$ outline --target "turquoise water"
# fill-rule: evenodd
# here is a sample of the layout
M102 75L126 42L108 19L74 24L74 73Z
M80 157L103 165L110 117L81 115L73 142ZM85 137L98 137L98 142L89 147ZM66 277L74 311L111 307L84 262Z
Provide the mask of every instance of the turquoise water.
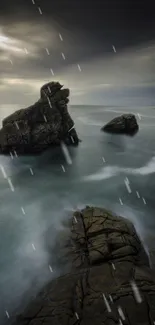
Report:
M86 204L104 206L132 220L145 243L150 245L150 238L154 237L155 225L154 209L155 169L155 109L149 108L91 107L74 106L69 109L75 121L77 131L82 141L78 148L69 148L69 154L73 164L68 164L61 149L52 149L38 157L0 157L1 168L0 173L0 204L1 208L0 219L0 296L1 316L4 322L9 322L5 310L9 313L10 319L24 297L30 298L30 294L34 293L50 278L59 275L60 270L59 265L55 266L56 256L49 253L63 226L62 221L66 220L72 210L82 207ZM121 136L110 136L99 131L102 125L122 112L139 113L137 117L140 127L139 133L133 138ZM127 190L126 181L130 183ZM49 265L54 269L52 273Z

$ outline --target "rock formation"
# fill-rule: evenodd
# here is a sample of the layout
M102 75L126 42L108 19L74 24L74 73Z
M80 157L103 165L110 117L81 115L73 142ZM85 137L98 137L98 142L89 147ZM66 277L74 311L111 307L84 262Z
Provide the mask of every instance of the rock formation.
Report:
M81 211L75 212L71 228L71 234L67 250L63 252L64 261L70 261L70 273L51 281L18 319L15 325L39 325L43 324L50 325L73 325L77 324L86 325L114 325L118 324L131 325L153 325L155 320L155 280L151 271L148 258L132 224L127 220L122 217L115 216L110 212L101 208L87 207Z
M2 121L2 128L0 131L0 153L7 153L11 151L15 151L19 153L39 153L46 149L52 145L59 145L62 140L67 144L77 145L79 141L74 125L74 123L67 110L67 104L69 101L69 89L62 89L63 86L57 82L51 82L44 85L43 86L40 91L40 99L33 105L27 108L19 110L9 116Z
M138 132L139 127L136 118L134 114L124 114L120 116L113 119L108 123L104 126L103 127L101 130L109 133L120 134L124 134L132 136L133 135Z

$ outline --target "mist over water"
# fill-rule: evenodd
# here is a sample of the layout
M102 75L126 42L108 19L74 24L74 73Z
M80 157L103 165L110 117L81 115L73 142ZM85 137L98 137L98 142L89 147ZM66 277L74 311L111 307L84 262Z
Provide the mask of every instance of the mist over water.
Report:
M134 223L139 234L147 247L150 238L154 238L155 225L154 210L155 206L154 199L155 177L155 144L154 140L155 110L151 108L118 108L119 113L117 113L117 108L103 107L84 107L70 107L71 114L76 124L76 128L82 141L78 148L70 148L69 153L73 164L68 164L61 148L48 151L38 157L0 157L0 200L1 206L0 223L0 319L2 324L7 324L6 309L11 316L19 306L24 304L48 281L64 272L66 265L63 261L62 254L63 241L68 235L69 229L67 223L75 209L82 208L86 205L96 205L107 208L129 219ZM111 136L100 132L100 127L124 110L141 114L141 120L137 117L140 128L139 133L133 138L122 136ZM131 191L129 194L125 181L127 177ZM8 181L9 176L14 190L12 190ZM150 245L154 246L153 239ZM4 175L4 169L7 176Z
M83 176L83 180L88 181L100 181L122 174L128 175L126 174L133 175L142 175L140 176L147 175L145 176L155 173L155 157L152 157L151 159L146 165L139 168L122 168L118 166L110 166L103 168L98 172L94 174L84 177Z

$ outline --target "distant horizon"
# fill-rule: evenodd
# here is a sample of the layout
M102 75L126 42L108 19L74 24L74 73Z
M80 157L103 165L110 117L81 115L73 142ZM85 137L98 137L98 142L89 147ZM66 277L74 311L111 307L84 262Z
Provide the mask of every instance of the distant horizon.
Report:
M138 104L140 105L132 104L120 104L116 105L112 104L104 104L106 103L100 104L96 103L92 104L87 104L83 103L79 104L70 104L69 102L68 107L77 107L77 106L94 107L98 106L99 107L155 107L155 104ZM15 108L16 106L18 107L20 106L22 110L22 104L20 103L16 103L10 104L12 103L5 103L7 104L3 103L5 104L0 104L0 108L11 107ZM29 105L25 105L25 108L30 106L34 104L32 103L35 103L35 101L33 102ZM24 104L23 105L24 107Z
M146 107L146 105L121 105L105 104L70 104L69 107L80 106L87 106L91 107L89 106L95 107L93 106L97 107L95 106L102 107L100 106L105 107ZM148 107L155 107L155 103L154 105L149 104L151 105L148 104Z

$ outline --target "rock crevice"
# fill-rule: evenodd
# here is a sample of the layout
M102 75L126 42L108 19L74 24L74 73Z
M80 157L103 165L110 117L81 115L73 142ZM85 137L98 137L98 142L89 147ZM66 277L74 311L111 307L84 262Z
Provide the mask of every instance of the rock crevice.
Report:
M70 242L64 255L66 262L70 261L70 272L50 282L46 286L34 301L28 307L16 323L22 325L39 325L43 324L66 325L72 325L76 324L87 325L114 325L118 324L133 325L153 325L155 318L155 280L149 264L149 260L133 225L127 220L121 217L114 216L111 212L101 208L88 207L80 211L75 213L72 221L72 225L70 235Z

